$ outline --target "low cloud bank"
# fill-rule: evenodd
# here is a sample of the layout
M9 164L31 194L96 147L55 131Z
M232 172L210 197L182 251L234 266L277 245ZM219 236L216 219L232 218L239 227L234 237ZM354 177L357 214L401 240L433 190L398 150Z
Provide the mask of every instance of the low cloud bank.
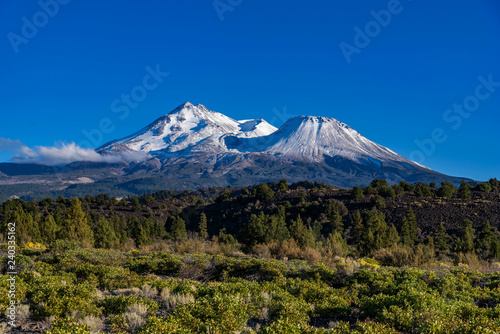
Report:
M139 161L148 158L148 154L143 152L131 151L116 152L102 155L91 149L80 147L74 143L65 143L55 146L36 146L31 148L18 140L13 140L4 138L0 138L0 153L8 152L13 154L10 161L17 163L30 163L47 165L51 166L62 165L77 161L102 162L109 163Z

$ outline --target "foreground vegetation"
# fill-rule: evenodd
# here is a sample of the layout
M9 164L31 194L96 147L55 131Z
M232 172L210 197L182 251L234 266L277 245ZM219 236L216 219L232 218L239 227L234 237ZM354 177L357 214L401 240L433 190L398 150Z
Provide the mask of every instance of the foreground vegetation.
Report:
M301 260L258 259L244 255L235 249L211 242L191 240L182 242L157 245L155 249L126 251L86 249L72 242L57 241L48 249L36 244L29 244L21 249L16 261L20 272L17 278L18 330L53 333L95 333L99 331L118 333L405 333L498 333L500 326L500 273L481 273L464 265L456 267L442 263L432 263L428 269L380 267L375 259L363 258L358 260L335 258L327 265L321 262L314 264ZM0 312L4 313L7 307L7 289L6 276L2 276L0 290ZM211 253L188 253L196 247L203 247ZM175 249L183 249L184 255L176 254Z
M457 190L452 184L389 184L376 178L367 188L338 189L316 183L305 182L289 185L285 180L243 188L213 188L183 193L163 192L119 199L105 195L38 201L9 200L0 206L0 252L1 260L0 314L5 314L9 301L7 237L15 222L16 252L16 291L18 327L12 332L85 333L109 332L120 333L497 333L500 323L500 272L500 182L496 179L470 186L464 182Z

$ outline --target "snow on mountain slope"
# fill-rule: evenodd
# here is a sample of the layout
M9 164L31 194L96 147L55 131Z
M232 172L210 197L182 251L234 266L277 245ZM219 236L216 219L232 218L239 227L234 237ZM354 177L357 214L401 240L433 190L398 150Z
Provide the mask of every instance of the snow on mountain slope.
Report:
M292 117L276 131L267 136L246 139L228 135L225 139L226 145L232 152L246 153L251 152L257 152L290 158L303 161L316 162L324 162L325 156L334 157L342 157L363 164L369 163L379 165L383 163L399 163L414 164L391 150L373 142L363 136L358 132L347 125L332 118L308 116Z
M332 157L339 156L355 161L362 162L367 159L373 162L373 159L385 162L397 161L400 162L411 162L391 150L373 142L363 136L358 132L344 123L331 118L307 116L301 116L289 119L278 131L269 136L270 138L268 146L263 152L274 154L281 154L291 156L301 157L311 161L319 162L324 160L324 155Z
M182 152L187 153L206 152L215 153L228 151L220 137L229 134L239 137L249 138L259 136L265 136L278 130L262 119L255 120L236 121L220 113L208 110L204 105L195 106L187 102L178 107L168 114L158 119L135 134L107 144L98 149L99 153L104 153L115 150L129 150L146 152L157 155L169 155Z
M392 151L364 137L358 132L347 125L332 118L307 116L293 117L277 129L262 119L237 121L222 114L209 110L202 105L195 106L187 102L131 136L109 143L98 149L98 152L104 154L118 150L128 150L146 152L159 158L188 157L199 154L213 156L208 160L216 162L218 153L244 155L250 153L256 153L306 162L324 162L326 157L341 157L365 165L375 165L379 167L383 164L406 168L413 168L418 165L406 159Z

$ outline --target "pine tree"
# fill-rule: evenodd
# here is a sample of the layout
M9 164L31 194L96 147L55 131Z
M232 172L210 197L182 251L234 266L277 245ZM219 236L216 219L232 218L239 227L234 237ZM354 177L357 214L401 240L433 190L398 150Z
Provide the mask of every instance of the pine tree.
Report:
M287 190L288 190L288 185L286 179L281 179L278 184L278 190L279 192L283 192Z
M443 223L441 223L435 233L434 243L436 249L442 252L448 250L450 247L449 240L450 242L450 237L446 232L446 230Z
M138 218L135 216L130 216L128 219L127 225L126 227L127 235L135 240L136 240L140 232L139 227L140 226Z
M314 242L314 234L311 228L307 228L304 224L299 214L296 220L292 222L290 229L290 233L292 237L298 244L301 248L305 248L307 246L311 246Z
M339 213L340 212L335 211L332 216L331 219L330 224L332 232L332 233L336 233L337 232L341 234L343 233L344 225L342 219L342 218Z
M375 215L374 227L374 237L375 235L374 244L374 249L377 250L387 246L389 245L387 238L389 228L388 227L386 222L385 221L385 216L381 213L379 213Z
M387 237L387 245L390 247L394 246L398 244L400 240L400 237L397 230L396 226L393 224L392 223L389 229L388 228Z
M273 240L281 242L289 238L290 236L289 231L286 224L285 217L284 215L273 215L271 216L270 217L270 231L269 229L270 240Z
M351 219L352 221L352 227L350 232L350 236L354 245L359 245L362 236L363 230L364 229L362 217L358 209L354 214Z
M478 251L479 255L485 259L495 258L498 256L496 249L499 241L497 235L494 233L489 221L486 221L478 238L476 247Z
M135 243L137 247L138 247L149 244L150 242L150 240L144 227L140 225L138 227L138 233L134 239L135 239Z
M199 228L200 237L203 239L207 239L208 238L207 225L207 217L205 213L201 213L200 215Z
M466 253L467 252L473 252L474 250L474 233L475 231L472 226L472 221L468 220L469 219L464 219L463 225L461 233L461 241L462 239L461 248L462 252Z
M401 235L402 239L403 245L408 246L412 246L416 243L417 239L417 234L418 230L417 225L417 221L415 215L411 206L409 206L402 223Z
M89 225L87 216L82 209L80 200L77 198L71 201L72 202L70 207L63 220L63 224L60 233L60 238L72 241L76 241L80 242L84 244L93 245L94 241L94 237L93 232Z
M171 231L172 237L176 240L183 240L187 238L187 234L185 222L180 216L175 216L174 220L171 227Z
M471 199L471 193L469 185L462 179L461 184L458 190L458 194L459 198L464 199Z
M256 195L258 199L264 200L268 200L274 197L274 191L269 187L267 183L262 183L258 185L256 189Z
M362 189L358 186L354 186L351 192L351 198L356 199L363 199L364 197L364 195Z
M40 231L38 225L31 214L24 211L21 203L18 203L17 209L11 218L11 222L16 222L16 239L18 244L22 245L29 242L36 242L41 241Z
M373 211L368 211L363 213L363 220L364 224L363 231L361 235L360 246L359 246L361 254L365 255L373 251L387 246L388 244L387 236L388 228L383 214Z
M258 215L252 214L250 217L249 222L245 229L244 238L245 244L251 247L257 244L267 242L269 237L268 224L269 217L261 211Z
M45 218L41 223L40 229L42 232L42 239L44 243L48 245L55 241L57 236L57 225L52 215L48 214Z
M96 247L101 248L111 248L117 245L119 241L116 235L109 222L104 218L99 219L95 234L95 243Z
M137 212L142 210L142 207L137 197L135 197L132 204L132 209Z
M437 196L442 197L448 198L452 198L456 190L453 184L448 181L441 183L441 187L439 188L437 192Z
M411 235L411 229L408 220L405 218L403 218L403 220L401 228L401 240L403 245L406 246L412 246L413 244L413 239Z
M420 198L425 197L432 197L433 195L433 194L430 188L427 184L420 182L419 181L415 187L415 188L414 192L416 196Z

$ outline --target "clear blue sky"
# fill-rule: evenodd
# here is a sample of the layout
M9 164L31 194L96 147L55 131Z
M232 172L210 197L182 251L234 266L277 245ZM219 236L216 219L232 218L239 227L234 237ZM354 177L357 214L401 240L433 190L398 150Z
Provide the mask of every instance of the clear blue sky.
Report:
M31 147L38 145L50 146L63 142L81 143L86 139L82 131L96 129L103 118L112 121L113 132L103 134L102 143L134 132L185 101L199 103L236 119L262 117L279 127L289 115L316 115L332 117L345 122L372 140L443 173L479 179L500 178L500 87L490 87L492 91L479 90L482 101L474 97L480 76L500 83L500 6L496 0L458 1L401 0L399 7L392 1L359 0L355 1L309 1L219 0L215 9L213 0L177 0L121 1L65 0L53 17L43 14L38 1L0 1L0 137L20 141ZM170 74L121 120L110 105L141 84L148 72L145 67L155 68L158 63L160 70ZM355 46L355 26L365 31L367 23L371 39L346 59L339 44ZM414 140L429 140L435 128L442 129L447 140L434 141L435 150L424 152ZM470 104L479 101L467 118L445 111L467 100ZM393 11L390 22L384 26L374 25L372 11L378 12L389 8ZM0 161L9 161L11 153L0 149ZM35 22L39 25L36 35L25 26Z

